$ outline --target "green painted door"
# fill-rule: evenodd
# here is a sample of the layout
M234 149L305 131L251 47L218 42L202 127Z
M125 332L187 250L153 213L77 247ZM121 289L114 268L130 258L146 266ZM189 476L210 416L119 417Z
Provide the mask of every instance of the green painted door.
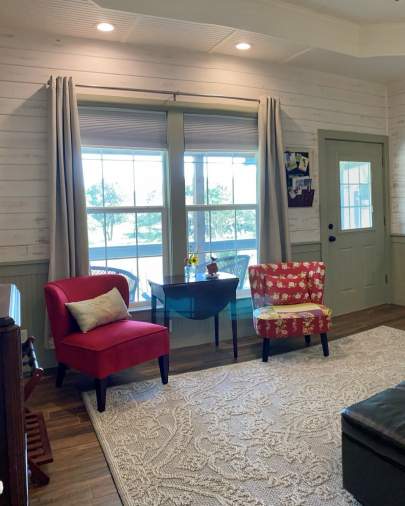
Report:
M382 145L374 143L327 140L327 165L325 189L327 202L322 209L326 209L327 219L322 221L326 230L321 231L324 238L323 244L327 269L326 301L332 308L335 315L343 314L386 303L385 227L384 208L384 182Z

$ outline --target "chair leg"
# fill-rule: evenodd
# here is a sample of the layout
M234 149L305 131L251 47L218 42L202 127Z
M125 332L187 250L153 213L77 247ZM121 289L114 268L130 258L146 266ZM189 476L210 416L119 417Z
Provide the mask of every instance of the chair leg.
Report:
M169 354L161 356L158 358L160 371L161 379L163 384L167 384L168 382L169 368Z
M66 365L62 363L58 363L57 373L56 378L56 387L60 388L62 386L65 375L67 368L67 366Z
M264 339L263 340L262 357L262 361L264 362L268 362L269 353L270 349L270 340L266 338Z
M329 356L329 350L327 334L326 333L322 333L321 335L320 333L323 352L324 356L327 357Z
M96 378L95 381L95 385L97 401L97 408L99 412L103 412L105 411L106 401L107 378L100 379Z
M309 346L311 343L311 335L306 335L304 336L305 340L306 346Z

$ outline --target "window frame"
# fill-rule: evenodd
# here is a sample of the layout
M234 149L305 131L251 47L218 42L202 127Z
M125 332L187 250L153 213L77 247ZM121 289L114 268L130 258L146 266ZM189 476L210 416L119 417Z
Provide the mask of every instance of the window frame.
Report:
M184 152L184 159L188 156L193 156L200 155L203 159L194 161L195 165L200 164L204 167L204 162L203 158L211 155L219 158L220 156L229 157L252 157L255 159L256 171L256 203L244 203L206 204L185 204L188 225L188 213L201 211L210 213L212 211L231 211L236 212L240 210L244 210L255 211L256 215L256 230L255 234L256 248L255 248L258 253L258 209L258 187L257 152L252 151L208 150L204 151L200 150L188 150ZM243 289L238 289L238 294L247 293L249 290L245 288ZM236 252L245 250L237 248L237 240L235 236L235 250ZM211 239L211 224L210 227L210 238L209 242L211 246L215 244ZM187 245L189 249L189 232L187 227ZM209 252L205 251L198 251L199 255L204 255ZM232 181L233 198L234 200L234 178ZM205 193L208 189L204 187L204 197L206 197ZM235 225L237 224L235 215ZM207 243L204 239L204 245ZM219 253L219 250L213 250ZM225 252L230 250L222 250ZM187 165L185 161L184 166ZM184 198L186 200L186 194Z
M374 205L373 184L372 165L370 160L339 160L338 182L339 192L338 200L339 206L338 220L340 233L347 234L364 231L365 232L375 230L374 219L374 210L373 203ZM342 187L356 186L369 185L369 196L370 204L369 206L355 205L354 206L350 205L346 206L342 205ZM356 183L346 183L342 181L342 169L341 164L344 163L368 164L369 178L369 184L360 182ZM348 209L350 214L351 209L368 209L371 225L367 227L357 227L343 228L342 212L344 209Z
M86 216L93 214L99 214L103 215L112 214L127 214L131 215L153 213L161 213L162 227L162 267L163 275L167 275L169 271L169 265L168 244L169 240L168 235L168 217L167 194L166 190L167 186L168 158L167 150L159 149L133 148L122 148L103 146L97 146L81 145L81 152L83 155L83 150L98 152L102 155L104 151L116 151L125 150L131 152L131 155L151 153L158 153L163 155L162 186L162 205L144 206L132 205L134 206L104 206L88 206L86 205ZM141 301L131 302L129 307L134 309L139 308L149 307L151 303L147 300ZM152 257L138 255L137 257L129 257L110 259L111 260L119 260L127 258L136 258L137 263L139 258L150 258ZM90 245L89 248L89 263L91 262L90 257ZM102 172L102 184L104 184L104 178ZM104 260L107 266L108 259L107 257ZM106 241L103 248L107 249Z

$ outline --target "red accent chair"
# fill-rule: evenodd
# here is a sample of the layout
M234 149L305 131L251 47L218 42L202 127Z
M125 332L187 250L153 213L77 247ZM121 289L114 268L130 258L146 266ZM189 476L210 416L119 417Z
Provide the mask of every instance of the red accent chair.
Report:
M325 264L321 262L287 262L283 263L254 265L249 267L249 277L254 311L253 316L256 333L263 339L263 348L262 357L264 362L268 361L270 346L270 339L282 339L290 337L304 336L307 346L311 341L311 334L320 334L324 357L329 356L327 333L331 325L331 310L323 305L325 270ZM306 282L309 296L306 303L288 305L279 305L275 302L273 293L269 287L269 279L284 278L297 276Z
M97 397L97 407L100 412L105 411L107 377L116 372L158 357L162 384L168 383L169 361L169 333L166 327L146 322L130 320L123 320L100 326L85 333L81 332L76 322L66 307L64 303L90 299L105 293L116 287L120 292L127 306L129 302L129 290L127 280L122 275L106 274L108 275L86 276L54 281L45 285L45 296L48 314L54 339L58 368L56 386L61 387L66 371L69 367L80 371L95 378L95 385Z

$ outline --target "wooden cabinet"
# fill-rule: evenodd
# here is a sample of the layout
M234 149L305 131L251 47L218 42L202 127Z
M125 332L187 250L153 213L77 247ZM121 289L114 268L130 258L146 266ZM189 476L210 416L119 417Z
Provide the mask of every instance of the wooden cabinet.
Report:
M28 490L26 447L26 439L24 426L23 386L22 371L20 326L20 294L15 285L0 285L0 480L3 484L3 491L0 497L0 506L23 506L28 504Z

